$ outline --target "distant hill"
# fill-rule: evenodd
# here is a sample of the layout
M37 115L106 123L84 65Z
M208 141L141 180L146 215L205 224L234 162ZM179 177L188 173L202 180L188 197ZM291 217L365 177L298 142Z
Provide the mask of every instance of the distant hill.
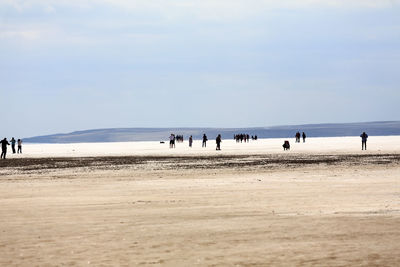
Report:
M327 137L350 136L359 136L364 130L371 136L400 135L400 121L388 121L386 122L343 123L333 124L316 124L298 125L265 127L243 128L121 128L101 129L78 131L70 133L41 136L25 138L23 142L30 143L68 143L91 142L116 142L139 141L156 141L167 140L171 133L182 135L187 139L191 134L196 139L200 139L205 132L210 139L215 138L219 133L224 138L232 138L235 133L247 133L250 135L256 135L260 138L286 138L293 137L296 131L305 132L308 137Z

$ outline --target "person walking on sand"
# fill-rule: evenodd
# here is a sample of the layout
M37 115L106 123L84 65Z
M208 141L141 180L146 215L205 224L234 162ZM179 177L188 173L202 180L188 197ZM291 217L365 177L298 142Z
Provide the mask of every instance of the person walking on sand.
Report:
M189 147L192 147L193 141L193 139L192 134L189 138Z
M17 144L18 144L18 148L17 153L21 153L22 155L22 140L20 139L18 139Z
M205 135L207 134L203 134L202 143L202 147L206 147L206 143L208 140L207 136Z
M305 143L306 137L306 136L305 132L302 132L303 143Z
M2 149L2 152L0 158L6 159L7 147L7 145L11 145L10 144L7 140L7 138L5 138L1 141L0 141Z
M222 139L220 134L219 134L216 139L216 150L221 150L220 143L221 145Z
M360 136L362 139L362 150L364 150L364 147L366 151L367 149L367 142L368 136L364 131Z
M12 149L12 153L15 154L16 153L15 144L16 146L16 141L14 137L12 137L11 141L10 139Z

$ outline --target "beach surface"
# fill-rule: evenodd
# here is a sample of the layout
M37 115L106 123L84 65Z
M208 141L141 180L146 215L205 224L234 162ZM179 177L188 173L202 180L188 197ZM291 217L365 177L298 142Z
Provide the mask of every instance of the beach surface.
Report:
M308 138L305 143L296 144L291 140L292 150L283 153L283 139L266 139L237 144L232 140L223 140L222 151L215 151L215 141L209 141L207 148L201 148L201 141L195 141L191 150L186 142L177 144L176 149L169 149L167 143L151 142L59 144L24 144L22 155L9 155L8 160L0 160L0 266L199 266L400 266L400 136L368 138L368 151L361 151L360 137L326 138Z

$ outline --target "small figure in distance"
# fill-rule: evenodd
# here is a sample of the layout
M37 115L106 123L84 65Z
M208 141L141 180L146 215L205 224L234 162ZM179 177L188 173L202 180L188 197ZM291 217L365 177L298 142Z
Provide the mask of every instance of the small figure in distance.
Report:
M7 140L7 138L5 138L1 141L0 142L2 147L2 151L0 159L1 158L6 159L7 147L7 145L11 145L10 144Z
M221 135L219 134L216 139L216 150L221 150L221 147L220 147L222 140Z
M306 136L305 132L302 132L303 143L305 143L306 137Z
M284 149L284 152L286 150L290 150L290 144L288 140L285 140L283 145L282 145Z
M18 148L17 153L21 153L22 155L22 140L20 139L18 139L17 144L18 144Z
M207 134L203 134L202 143L202 147L206 147L206 143L208 140L207 136L205 135Z
M367 149L367 140L368 136L364 131L360 136L362 139L362 150L364 150L364 147L366 151Z
M193 139L192 134L189 138L189 147L192 147L193 141Z
M296 141L294 142L299 143L300 143L300 132L298 131L295 135L295 137Z
M15 154L16 152L15 146L16 142L15 138L13 136L11 140L10 139L12 149L12 153Z
M169 140L170 138L170 148L174 148L175 146L175 135L171 133Z

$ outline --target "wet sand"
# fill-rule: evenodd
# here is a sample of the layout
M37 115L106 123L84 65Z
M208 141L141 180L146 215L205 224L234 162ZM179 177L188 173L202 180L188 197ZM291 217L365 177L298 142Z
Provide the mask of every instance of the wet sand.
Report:
M400 259L400 154L290 154L195 156L155 156L141 157L137 156L62 158L25 158L1 161L0 198L0 266L43 266L82 265L107 266L124 265L213 266L399 266Z

